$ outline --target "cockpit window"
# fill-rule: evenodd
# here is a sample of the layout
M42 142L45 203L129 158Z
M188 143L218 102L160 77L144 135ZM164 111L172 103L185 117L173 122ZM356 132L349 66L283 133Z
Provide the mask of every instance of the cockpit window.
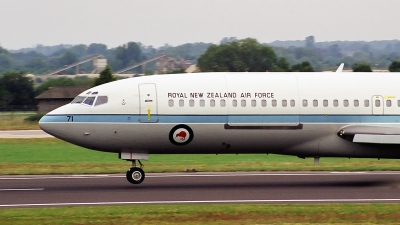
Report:
M96 97L89 97L85 99L83 103L84 104L89 105L89 106L93 105L95 98Z
M90 106L96 106L104 104L108 102L108 96L97 96L97 99L96 96L91 97L83 96L78 96L70 103L73 104L84 104Z
M82 103L83 101L86 97L84 96L78 96L70 103L74 104L72 103Z
M98 96L95 103L95 106L107 103L108 101L108 96Z

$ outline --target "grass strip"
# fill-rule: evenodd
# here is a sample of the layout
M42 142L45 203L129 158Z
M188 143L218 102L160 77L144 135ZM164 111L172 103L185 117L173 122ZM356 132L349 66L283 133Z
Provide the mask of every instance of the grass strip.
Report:
M400 204L391 204L378 203L374 204L201 204L197 205L193 204L173 205L136 205L114 206L72 207L17 208L5 208L0 210L0 224L5 225L10 224L14 225L23 224L308 224L312 223L317 224L330 224L334 223L349 224L398 224L400 217Z
M0 115L0 126L1 130L39 130L40 128L38 124L38 121L26 121L25 119L31 116L33 116L37 114L33 112L1 112Z
M189 155L182 154L172 155L149 155L149 161L144 161L146 172L182 172L188 170L193 170L201 172L222 171L383 171L400 170L400 160L388 159L359 159L337 158L321 158L319 165L313 165L313 158L302 159L292 156L288 156L260 154L230 154L226 155L222 154L218 155L203 154ZM46 139L0 139L0 174L74 174L97 173L119 173L123 172L130 167L130 162L120 160L117 153L109 153L94 151L79 147L57 139L51 138Z

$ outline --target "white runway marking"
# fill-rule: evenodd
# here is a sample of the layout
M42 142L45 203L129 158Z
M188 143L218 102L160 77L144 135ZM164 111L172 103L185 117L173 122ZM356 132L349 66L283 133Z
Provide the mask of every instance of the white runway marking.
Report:
M0 189L0 191L42 191L45 189L43 188L33 188L29 189Z
M150 173L146 175L146 178L151 178L174 177L226 177L249 176L316 176L339 175L395 175L400 175L400 172L327 172L305 173L291 173L293 172L285 173L232 173L229 172L225 173L191 173L187 174L181 173L152 174ZM99 174L101 175L93 174L89 174L87 175L32 175L26 176L22 175L10 176L0 176L0 180L15 180L38 179L82 179L105 178L122 178L126 175L116 174Z
M103 178L107 178L126 177L122 175L33 175L27 176L21 175L19 176L0 176L0 180L32 180L59 179L84 179Z
M399 202L400 199L301 199L283 200L278 199L274 200L215 200L193 201L154 201L132 202L102 202L80 203L54 203L32 204L10 204L0 205L0 207L36 207L40 206L44 207L59 206L84 206L107 205L116 205L139 204L206 204L229 203L343 203L362 202L366 203L371 202Z
M251 172L247 173L239 172L205 173L150 173L146 174L146 178L152 178L175 177L229 177L252 176L347 176L370 175L400 175L400 171L392 171L384 172L380 171L378 172L286 172L275 172L255 173ZM0 180L19 180L42 179L85 179L108 178L124 178L126 174L86 174L88 175L83 174L81 175L30 175L0 176Z
M249 176L318 176L337 175L359 175L362 173L351 173L353 174L347 173L340 174L328 173L278 173L274 173L270 174L264 173L251 173L247 174L175 174L155 175L150 175L145 177L152 177L156 178L161 177L228 177ZM365 174L367 173L363 173L361 174Z

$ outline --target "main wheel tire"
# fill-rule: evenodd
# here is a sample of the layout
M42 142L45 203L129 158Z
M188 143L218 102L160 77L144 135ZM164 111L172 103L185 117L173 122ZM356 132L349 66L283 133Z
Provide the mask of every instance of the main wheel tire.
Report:
M126 174L126 177L129 182L133 184L140 184L145 179L145 175L144 171L141 168L133 167L129 169Z

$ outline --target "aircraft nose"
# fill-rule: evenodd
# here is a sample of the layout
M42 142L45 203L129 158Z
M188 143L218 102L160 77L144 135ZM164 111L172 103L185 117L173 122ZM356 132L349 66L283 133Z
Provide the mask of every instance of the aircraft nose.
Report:
M47 133L50 133L48 132L49 128L49 124L48 120L49 118L47 117L49 117L47 113L46 115L45 115L40 119L38 123L40 128Z
M40 119L38 124L41 129L47 133L52 135L58 137L64 133L66 129L65 130L64 122L67 122L66 118L68 118L68 116L64 116L66 112L67 114L68 112L68 105L65 105L53 110L46 114Z
M47 114L41 118L39 122L39 127L44 131L47 133L56 137L58 137L62 136L66 129L65 128L63 124L64 123L60 123L59 118L55 115L51 115Z

